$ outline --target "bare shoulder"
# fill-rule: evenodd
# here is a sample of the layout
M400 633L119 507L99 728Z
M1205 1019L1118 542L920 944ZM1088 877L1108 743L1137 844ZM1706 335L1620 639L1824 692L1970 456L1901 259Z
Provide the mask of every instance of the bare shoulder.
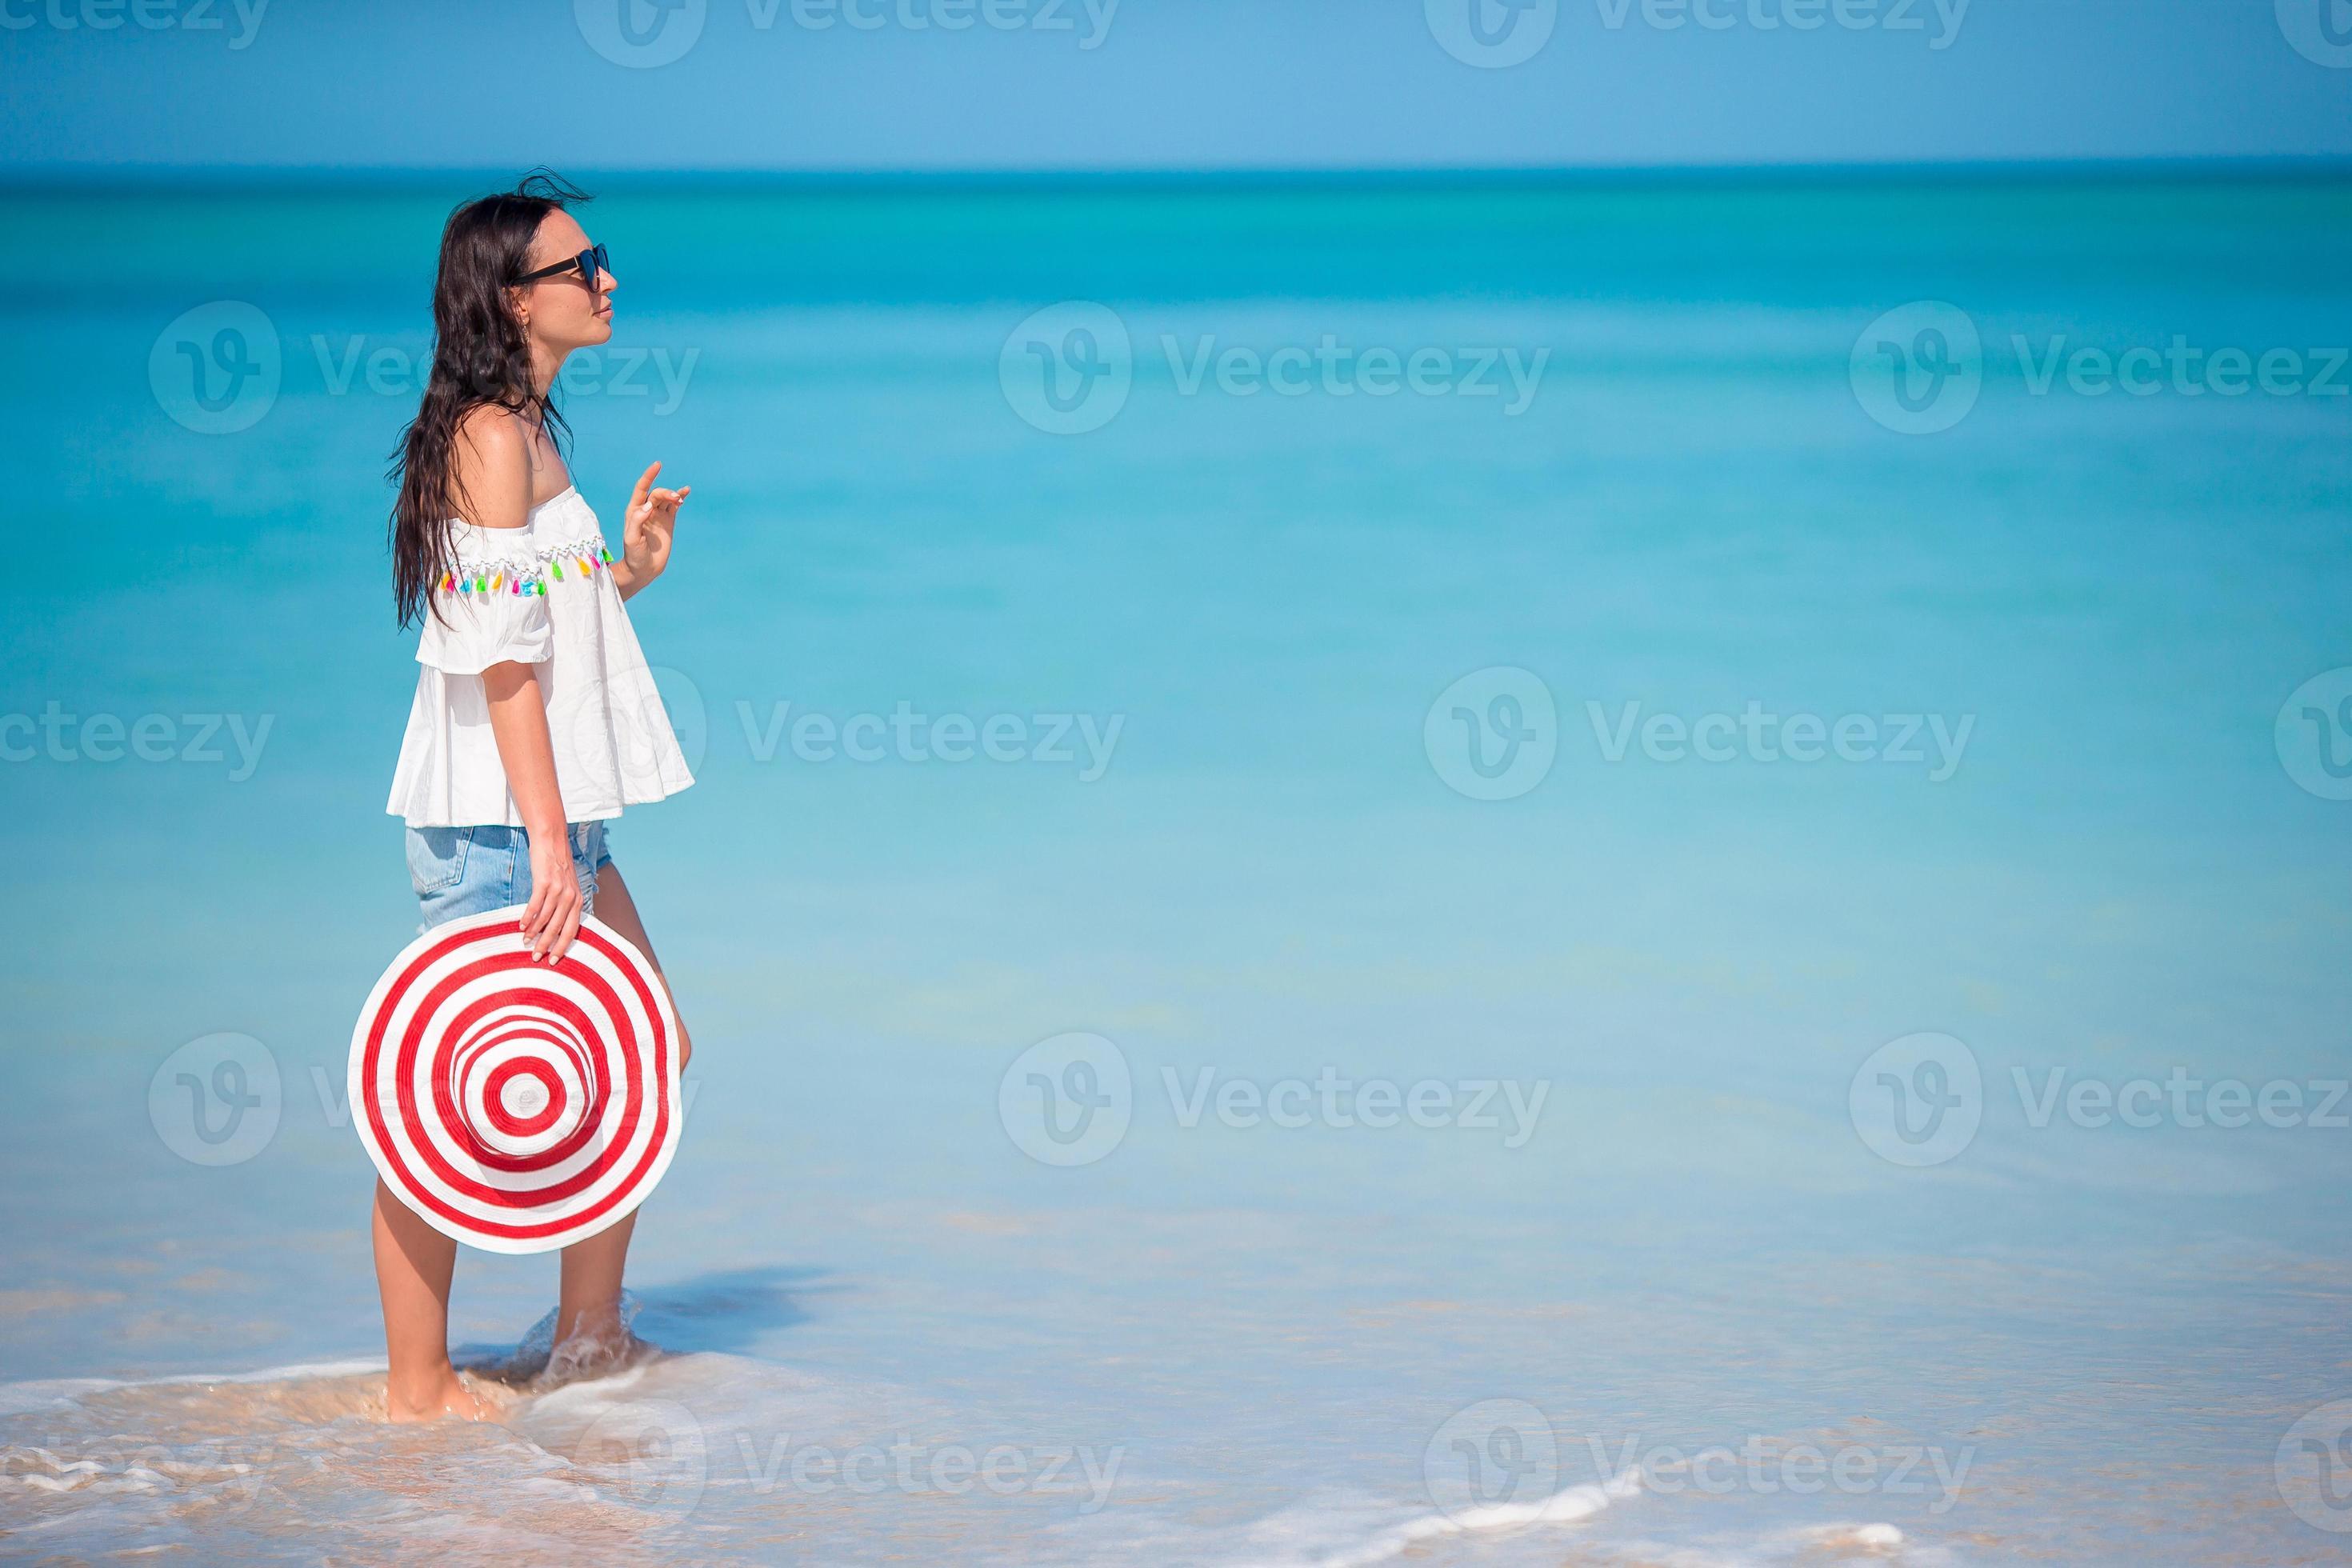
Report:
M473 406L461 417L451 454L452 499L459 517L477 526L488 528L520 527L529 520L533 487L530 433L525 420L514 412L491 404Z

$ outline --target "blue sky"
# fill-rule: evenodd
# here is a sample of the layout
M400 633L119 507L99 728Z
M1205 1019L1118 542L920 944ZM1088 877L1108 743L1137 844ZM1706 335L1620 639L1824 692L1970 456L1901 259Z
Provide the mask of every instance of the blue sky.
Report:
M2352 0L542 0L528 5L328 5L320 0L0 0L2 168L20 174L71 169L196 166L789 170L1587 167L1978 160L2352 156Z

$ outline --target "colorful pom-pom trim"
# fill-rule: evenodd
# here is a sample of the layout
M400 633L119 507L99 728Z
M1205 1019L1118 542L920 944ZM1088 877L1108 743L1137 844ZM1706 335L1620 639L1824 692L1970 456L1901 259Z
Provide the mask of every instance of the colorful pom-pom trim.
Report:
M446 570L437 586L440 592L470 595L491 595L503 592L512 596L545 595L550 580L563 583L567 563L583 578L618 564L600 536L542 549L530 555L467 565L466 577L457 577L454 568Z

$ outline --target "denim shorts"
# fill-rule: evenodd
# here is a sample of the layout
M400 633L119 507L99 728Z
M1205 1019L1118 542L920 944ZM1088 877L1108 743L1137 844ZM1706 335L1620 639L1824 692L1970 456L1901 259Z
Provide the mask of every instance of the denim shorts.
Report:
M408 866L423 915L420 931L456 919L528 902L532 892L528 836L524 829L499 824L464 826L410 827L405 834ZM606 846L606 823L593 821L571 824L567 830L571 852L583 900L583 911L593 914L599 871L613 861Z

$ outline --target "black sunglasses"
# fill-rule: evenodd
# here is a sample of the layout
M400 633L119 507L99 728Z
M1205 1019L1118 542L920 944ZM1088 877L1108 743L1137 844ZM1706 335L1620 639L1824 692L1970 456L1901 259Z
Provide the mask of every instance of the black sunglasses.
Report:
M518 286L576 270L585 284L593 290L596 289L600 275L610 271L610 260L605 246L599 243L570 258L529 273L518 279Z

